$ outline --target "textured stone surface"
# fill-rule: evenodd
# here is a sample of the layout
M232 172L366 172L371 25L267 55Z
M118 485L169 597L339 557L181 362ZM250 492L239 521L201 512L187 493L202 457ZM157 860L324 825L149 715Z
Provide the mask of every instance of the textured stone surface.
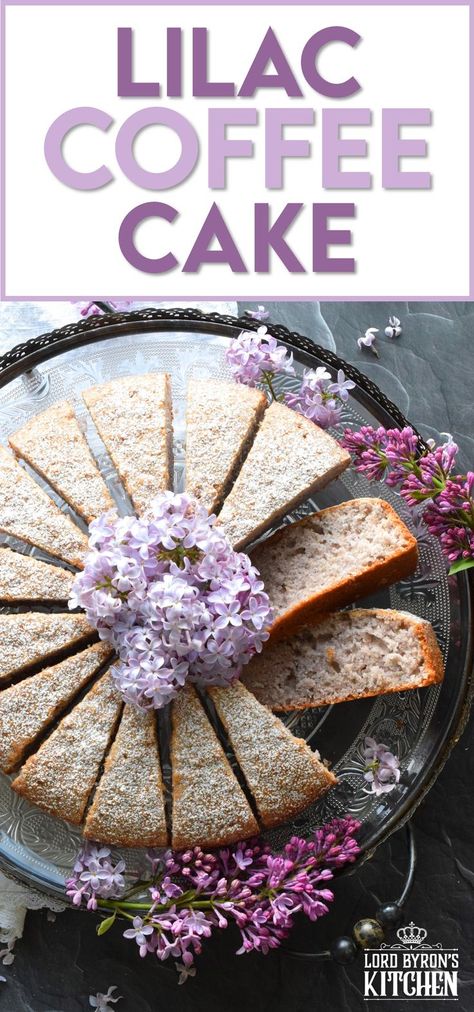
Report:
M17 944L15 964L0 969L9 982L0 985L0 1009L5 1012L85 1012L89 1007L88 996L116 984L123 1000L113 1007L121 1012L285 1012L323 1009L327 1012L390 1012L426 1008L433 1012L443 1009L441 1003L364 1002L362 995L363 970L359 959L347 968L331 963L301 962L281 952L262 958L254 955L234 958L232 954L238 946L237 934L229 930L206 944L197 976L178 989L176 972L153 959L141 961L135 946L121 938L118 928L97 940L93 915L68 911L49 924L44 911L28 914L24 939ZM474 464L474 412L472 394L474 367L474 304L459 303L425 304L342 303L322 304L269 304L272 322L280 322L333 349L368 373L428 436L448 429L463 447L464 467ZM405 910L406 918L427 928L431 942L460 949L460 996L457 1012L470 1012L474 1006L474 919L472 915L474 884L472 785L474 778L474 735L471 724L415 818L419 859L413 892ZM403 829L379 849L371 861L336 885L337 901L331 914L315 926L301 920L288 944L294 949L315 950L327 947L328 941L349 932L357 919L373 915L379 903L397 898L401 891L406 861L405 835ZM380 326L379 359L357 350L356 337L370 326ZM400 317L404 335L393 344L382 335L390 314Z

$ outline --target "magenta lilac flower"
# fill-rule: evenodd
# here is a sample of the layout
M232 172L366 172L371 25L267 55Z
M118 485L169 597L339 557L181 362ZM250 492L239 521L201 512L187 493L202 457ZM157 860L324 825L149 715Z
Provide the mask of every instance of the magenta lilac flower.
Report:
M294 375L293 355L273 337L267 333L267 328L263 326L256 331L244 331L232 341L226 352L226 360L231 369L234 379L252 387L262 383L271 386L273 376L283 373Z
M171 700L187 681L208 685L230 685L268 637L267 629L271 621L270 603L259 574L246 554L236 552L205 510L187 495L165 492L154 500L147 517L118 517L111 511L90 524L89 550L84 569L75 579L70 599L70 607L83 607L90 623L98 630L100 637L113 645L119 659L111 672L125 701L144 708L160 708Z
M432 444L425 450L420 447L419 439L410 426L399 430L364 426L356 432L346 428L341 443L351 453L356 470L366 475L369 480L385 480L387 484L400 490L400 494L415 511L422 509L423 520L431 534L438 538L446 560L457 569L474 567L474 471L462 476L453 474L459 448L450 436L439 448Z
M387 745L376 742L372 737L366 737L364 742L363 755L366 762L364 774L364 779L370 786L370 792L378 796L393 790L399 782L400 777L399 760L389 749Z
M108 849L88 844L78 856L72 877L67 884L67 893L77 905L85 901L91 909L89 880L85 883L84 872L90 868L92 850L101 855L98 859L106 874L115 874L117 880L115 893L100 880L95 889L95 904L108 912L112 911L129 919L123 935L137 945L141 957L152 954L161 961L174 958L181 982L195 973L194 960L213 931L235 924L240 933L239 955L255 950L264 954L280 945L290 932L296 915L301 912L313 921L326 914L334 897L328 886L336 869L355 861L360 851L355 836L360 824L352 818L334 820L315 832L311 841L293 837L278 855L258 838L206 853L198 846L186 851L150 851L149 858L152 879L141 882L142 888L137 892L135 880L124 890L121 866L119 877ZM112 926L113 915L100 933Z

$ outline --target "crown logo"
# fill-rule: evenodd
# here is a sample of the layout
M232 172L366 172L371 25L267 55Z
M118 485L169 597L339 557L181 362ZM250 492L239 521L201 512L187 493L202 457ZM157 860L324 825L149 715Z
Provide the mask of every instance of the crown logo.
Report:
M423 928L416 926L412 920L408 926L397 929L397 936L404 945L411 947L419 946L423 942L427 935L427 930Z

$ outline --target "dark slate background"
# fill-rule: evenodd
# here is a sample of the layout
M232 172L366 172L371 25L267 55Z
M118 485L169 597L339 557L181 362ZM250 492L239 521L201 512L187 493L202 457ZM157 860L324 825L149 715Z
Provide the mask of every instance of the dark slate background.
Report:
M261 956L233 957L239 938L231 929L207 943L195 978L178 988L176 971L151 958L141 961L132 943L124 941L118 928L97 940L93 915L68 911L49 924L44 911L28 914L23 941L17 942L14 966L0 968L8 982L0 985L0 1009L9 1012L80 1012L89 1008L88 996L115 984L123 998L115 1007L119 1012L275 1012L295 1012L324 1008L325 1012L358 1012L375 1008L381 1012L410 1012L416 1008L445 1009L445 1002L378 1002L371 1006L362 999L362 967L359 961L346 970L332 963L301 962L282 952ZM427 437L450 431L463 450L462 467L474 466L474 303L288 303L267 304L271 322L279 322L332 349L367 373ZM474 874L472 785L474 780L472 721L433 789L414 817L419 859L414 887L406 909L406 918L428 928L430 941L460 949L460 1012L470 1012L474 1007ZM404 829L379 849L374 857L349 878L336 882L336 901L332 913L318 924L299 923L290 945L309 951L326 947L328 940L348 932L360 916L373 916L378 904L400 895L407 855ZM356 338L370 326L380 327L379 358L357 349ZM390 314L400 317L404 333L396 342L382 336ZM239 304L239 313L254 306Z

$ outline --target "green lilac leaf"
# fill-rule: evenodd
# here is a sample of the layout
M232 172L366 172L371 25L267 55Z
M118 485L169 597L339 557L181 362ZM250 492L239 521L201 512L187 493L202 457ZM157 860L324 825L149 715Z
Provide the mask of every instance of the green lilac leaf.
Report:
M116 917L116 911L114 914L103 920L99 924L97 928L97 935L100 936L106 933L113 925L115 921Z
M471 568L474 568L474 559L463 559L455 562L451 565L449 570L448 575L453 575Z

